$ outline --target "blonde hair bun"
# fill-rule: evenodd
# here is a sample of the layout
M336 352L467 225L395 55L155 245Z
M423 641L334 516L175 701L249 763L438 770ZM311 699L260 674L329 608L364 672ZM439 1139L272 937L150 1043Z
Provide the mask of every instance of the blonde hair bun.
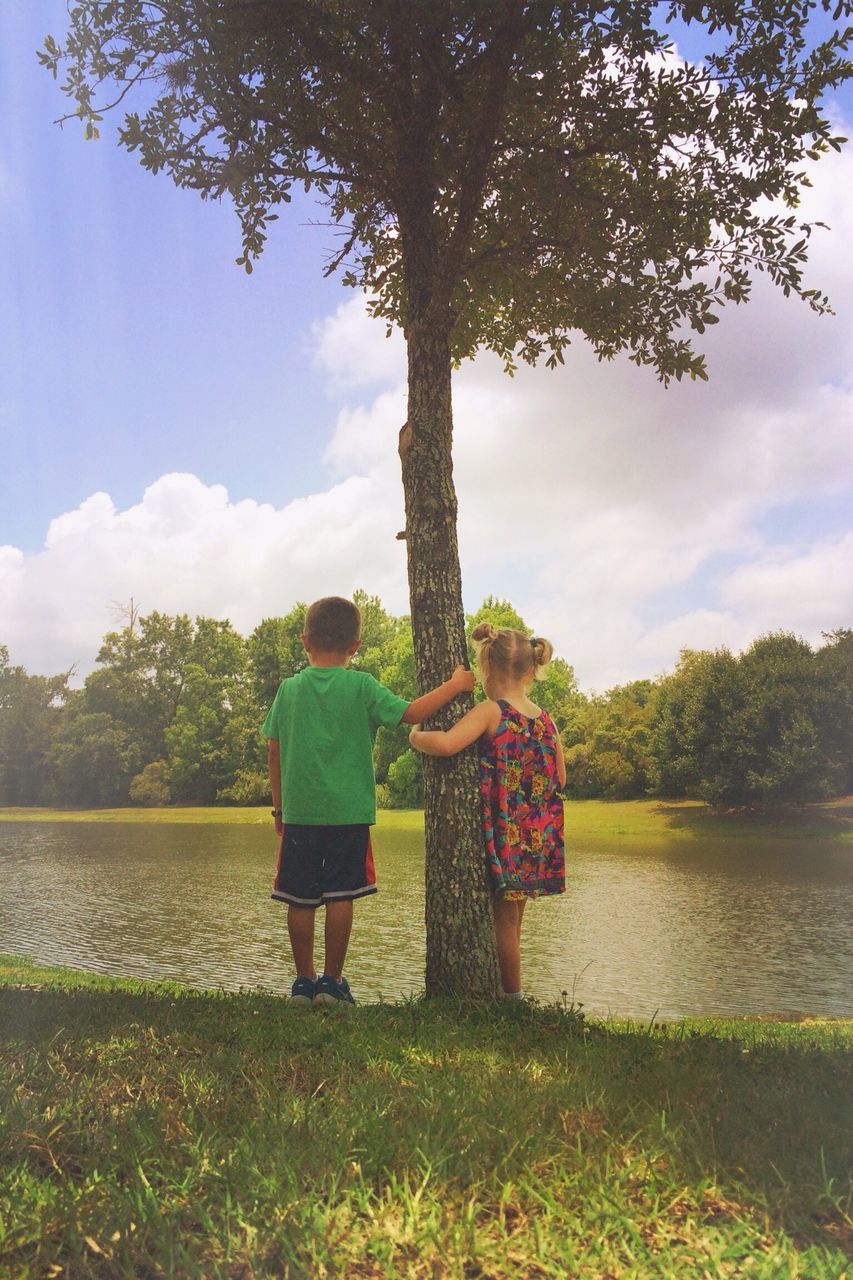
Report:
M472 641L479 642L487 640L493 641L497 638L498 632L492 624L487 622L482 622L475 627L472 631L471 636Z
M531 641L535 662L537 667L545 666L550 660L553 654L553 646L548 640L541 637L531 637Z

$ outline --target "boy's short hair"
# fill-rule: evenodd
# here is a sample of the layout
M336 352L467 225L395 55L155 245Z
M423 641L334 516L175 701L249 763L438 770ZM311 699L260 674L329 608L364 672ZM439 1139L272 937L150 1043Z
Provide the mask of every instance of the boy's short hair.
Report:
M317 652L342 653L358 641L361 631L361 615L357 606L350 600L334 596L319 599L310 605L306 613L303 633L306 645Z

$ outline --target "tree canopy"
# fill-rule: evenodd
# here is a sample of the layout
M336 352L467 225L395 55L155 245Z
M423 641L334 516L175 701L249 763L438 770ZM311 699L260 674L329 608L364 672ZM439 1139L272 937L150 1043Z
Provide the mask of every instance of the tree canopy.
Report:
M143 89L145 109L127 111L118 138L147 167L208 198L232 197L244 231L241 264L251 271L273 222L298 184L324 199L339 243L326 268L369 292L374 311L405 328L430 314L449 326L456 358L489 346L506 360L560 360L573 330L582 333L605 359L624 349L664 377L704 374L703 360L683 334L716 322L721 304L746 299L755 269L824 310L827 299L801 281L809 228L795 214L807 160L840 145L819 105L823 95L850 75L843 27L811 40L814 4L802 1L707 4L526 0L126 0L83 0L71 6L65 42L48 37L39 58L58 76L91 138L108 110L131 104L130 89ZM697 65L676 57L669 28L675 19L705 29L712 51ZM852 12L849 0L819 5L840 20Z

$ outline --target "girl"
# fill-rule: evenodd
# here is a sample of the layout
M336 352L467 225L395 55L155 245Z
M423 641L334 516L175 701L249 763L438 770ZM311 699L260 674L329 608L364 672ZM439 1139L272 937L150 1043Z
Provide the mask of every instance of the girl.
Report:
M528 688L548 662L554 649L546 639L528 637L517 630L481 623L471 634L477 646L477 665L488 700L478 704L447 731L426 731L415 725L410 734L411 746L426 754L449 757L479 739L481 788L488 866L493 894L493 911L502 987L507 998L521 999L520 932L526 899L564 892L563 806L558 790L567 780L560 736L549 715L528 698Z

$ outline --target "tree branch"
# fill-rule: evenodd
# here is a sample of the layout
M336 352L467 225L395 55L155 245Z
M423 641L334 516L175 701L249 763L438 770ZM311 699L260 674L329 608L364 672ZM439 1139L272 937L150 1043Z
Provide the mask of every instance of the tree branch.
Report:
M491 71L476 124L469 134L460 170L460 189L457 217L440 264L432 303L440 308L447 306L453 292L454 284L469 244L476 218L481 208L484 190L502 120L511 65L523 31L524 0L503 0L504 16L488 55Z

